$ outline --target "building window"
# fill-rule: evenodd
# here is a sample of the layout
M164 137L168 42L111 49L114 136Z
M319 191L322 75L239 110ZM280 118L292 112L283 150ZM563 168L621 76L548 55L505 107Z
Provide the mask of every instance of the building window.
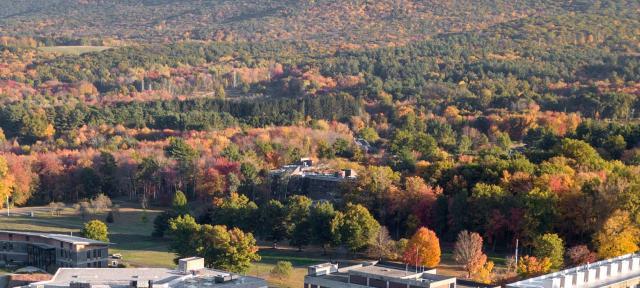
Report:
M91 258L91 252L89 249L86 253L86 258L89 259Z
M407 284L391 282L389 282L389 288L407 288Z
M367 286L367 278L365 277L360 276L356 275L350 275L349 280L350 283Z
M387 285L386 281L385 281L378 279L373 278L369 278L369 285L370 287L381 288L386 288L387 286Z

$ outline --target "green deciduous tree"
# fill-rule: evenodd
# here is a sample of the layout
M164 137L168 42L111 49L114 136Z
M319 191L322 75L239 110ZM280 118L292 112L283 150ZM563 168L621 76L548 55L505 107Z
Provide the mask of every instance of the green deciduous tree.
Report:
M255 239L251 233L245 233L241 230L237 228L226 229L228 227L221 225L212 226L205 223L200 230L198 243L201 245L197 248L199 255L205 258L205 263L207 266L240 273L246 272L252 261L259 261L261 257L257 254L258 248Z
M168 234L171 240L169 248L172 252L176 253L177 257L174 261L176 261L181 258L190 257L198 255L198 249L200 244L196 236L197 236L201 228L201 226L196 222L194 218L189 215L181 215L169 220L169 227Z
M364 206L356 204L348 204L343 214L338 212L332 221L331 228L334 238L334 242L343 244L353 252L361 251L366 248L372 237L375 237L380 228L380 224L378 223Z
M262 237L265 239L273 242L275 247L277 247L277 243L287 238L289 229L287 223L287 215L285 207L278 200L270 200L267 204L260 207L260 228Z
M534 254L537 258L541 259L546 257L550 259L552 265L551 268L554 269L559 269L563 267L564 263L564 241L556 234L547 233L535 239L533 244L535 253Z
M186 196L183 192L178 190L176 192L172 201L172 208L177 214L182 215L188 213L188 202Z
M278 261L275 266L271 269L270 274L281 279L283 279L288 278L291 274L293 270L293 267L291 262L287 261Z
M332 204L327 201L321 201L312 205L310 209L309 219L312 243L322 246L325 254L326 252L326 248L333 240L332 228L331 224L336 214L336 212Z

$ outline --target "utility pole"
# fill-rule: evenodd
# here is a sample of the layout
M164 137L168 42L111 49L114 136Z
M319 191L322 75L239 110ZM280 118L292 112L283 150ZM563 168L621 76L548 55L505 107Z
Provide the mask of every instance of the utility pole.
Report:
M418 265L419 259L418 261L419 257L419 249L416 245L416 264L415 269L417 274L418 272Z
M11 216L10 215L10 198L8 194L6 197L7 200L6 201L7 205L6 203L7 211L7 217Z
M515 268L517 272L518 262L518 251L519 239L516 239L515 257Z

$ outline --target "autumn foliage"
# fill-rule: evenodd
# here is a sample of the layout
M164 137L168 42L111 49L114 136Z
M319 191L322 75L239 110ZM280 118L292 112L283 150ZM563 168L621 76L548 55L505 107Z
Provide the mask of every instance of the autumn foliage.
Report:
M635 252L639 250L638 244L638 240L640 236L640 229L631 222L629 213L625 211L616 211L606 221L600 230L595 236L594 242L598 250L598 256L603 259L616 257L626 254Z
M436 233L424 227L420 227L414 234L409 241L404 252L403 259L404 262L411 265L420 265L428 267L436 267L440 262L441 253L439 240Z
M533 277L545 274L549 272L551 268L552 264L550 259L546 257L539 259L533 256L525 256L521 258L517 268L518 274L525 278Z
M467 277L470 278L484 266L487 261L487 256L482 251L482 247L483 241L481 236L477 233L472 233L465 230L459 233L454 249L454 259L458 264L462 265L467 273Z

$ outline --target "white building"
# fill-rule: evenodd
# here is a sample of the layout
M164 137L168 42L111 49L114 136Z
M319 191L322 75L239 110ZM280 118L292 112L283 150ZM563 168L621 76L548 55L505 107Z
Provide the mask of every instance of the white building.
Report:
M640 254L628 254L619 257L556 272L529 279L524 280L507 285L507 288L576 288L589 287L598 288L603 287L635 288L640 287Z
M359 288L364 287L387 288L434 288L479 287L486 288L491 286L481 284L468 281L459 281L454 277L441 275L437 275L435 269L421 271L421 268L411 267L389 263L381 263L375 261L339 268L338 264L326 263L308 267L308 274L305 278L304 284L304 288Z
M223 288L267 288L267 284L263 279L235 274L223 271L204 268L204 258L193 257L191 258L181 259L177 270L161 268L60 268L51 280L29 284L28 288L157 288L193 288L200 287Z

